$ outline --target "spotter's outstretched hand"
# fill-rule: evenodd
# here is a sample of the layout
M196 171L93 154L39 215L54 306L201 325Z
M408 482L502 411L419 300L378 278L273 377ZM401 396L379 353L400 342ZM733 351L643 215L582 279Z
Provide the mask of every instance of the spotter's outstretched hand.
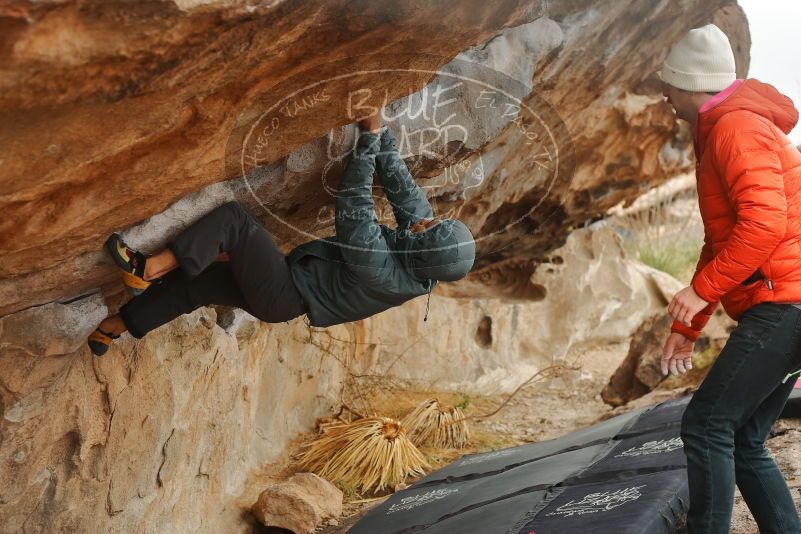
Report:
M674 375L682 374L692 369L692 358L694 347L694 342L688 339L678 332L671 332L666 341L663 351L661 362L661 370L663 375L667 375L669 372Z

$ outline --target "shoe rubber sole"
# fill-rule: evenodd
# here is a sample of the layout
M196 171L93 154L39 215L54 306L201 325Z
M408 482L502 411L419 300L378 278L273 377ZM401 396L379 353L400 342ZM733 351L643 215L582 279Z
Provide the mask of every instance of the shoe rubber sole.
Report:
M105 334L98 329L97 329L88 337L88 344L92 353L96 356L101 356L106 353L114 338L111 337Z
M122 275L122 280L129 294L136 296L142 293L151 285L151 281L147 281L131 272L130 271L130 264L124 259L125 251L127 247L119 234L113 233L106 241L105 246L116 265L124 271Z
M145 280L131 273L125 272L122 275L122 280L129 294L136 296L142 294L151 284L151 282Z

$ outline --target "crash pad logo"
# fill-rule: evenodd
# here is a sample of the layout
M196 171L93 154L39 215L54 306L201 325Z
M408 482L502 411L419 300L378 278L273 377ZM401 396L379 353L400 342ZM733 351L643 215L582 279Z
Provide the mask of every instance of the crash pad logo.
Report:
M646 486L641 485L619 490L594 493L587 494L581 501L571 501L559 507L554 511L545 515L550 516L555 516L570 517L578 515L583 515L609 511L625 504L639 499L643 494L639 491Z
M472 456L464 459L459 462L458 466L464 466L476 464L481 463L487 461L491 459L505 457L513 454L513 451L509 450L501 450L479 455Z
M634 457L671 452L683 448L683 443L680 437L676 437L668 440L659 440L646 442L639 446L628 449L614 456L615 458L630 457Z
M494 69L482 63L479 58L455 59L434 71L415 65L442 65L442 58L386 56L371 54L365 58L354 57L319 65L263 90L240 113L226 146L225 175L237 179L233 186L255 200L274 221L302 240L330 239L337 219L364 219L364 212L340 213L335 199L352 193L339 191L340 180L358 140L355 122L382 108L382 121L395 139L397 151L438 216L479 224L484 220L477 216L490 193L506 182L511 191L530 191L524 203L507 212L475 239L479 242L532 219L533 212L561 204L552 197L558 185L570 182L576 160L570 133L561 118L532 85L530 79L517 79L528 70L517 65ZM393 228L395 213L380 186L366 192L372 196L378 222ZM377 169L374 184L381 185L381 169ZM319 124L337 124L326 132ZM505 160L515 161L513 174ZM342 246L335 238L330 243Z
M451 488L449 489L438 489L429 491L424 493L402 498L400 502L392 505L387 512L388 515L400 511L407 511L445 498L450 495L459 491L458 488Z

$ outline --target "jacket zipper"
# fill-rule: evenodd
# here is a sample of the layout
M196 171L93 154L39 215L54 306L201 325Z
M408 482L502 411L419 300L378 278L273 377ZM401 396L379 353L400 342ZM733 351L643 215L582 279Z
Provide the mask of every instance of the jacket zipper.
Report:
M763 268L759 268L755 273L756 275L757 273L761 275L761 279L758 281L760 281L765 285L766 285L769 290L773 290L774 289L774 285L772 279L769 278L762 269Z
M774 289L774 285L772 279L768 276L766 272L759 269L762 271L765 281L766 285L769 290L773 290Z

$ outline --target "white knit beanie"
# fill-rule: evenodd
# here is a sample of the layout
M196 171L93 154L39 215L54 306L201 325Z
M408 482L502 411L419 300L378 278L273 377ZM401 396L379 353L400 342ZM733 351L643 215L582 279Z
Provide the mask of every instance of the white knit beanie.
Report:
M660 75L663 81L680 89L697 92L720 92L736 80L735 60L728 37L715 24L709 24L700 28L690 30L670 51L664 62Z

